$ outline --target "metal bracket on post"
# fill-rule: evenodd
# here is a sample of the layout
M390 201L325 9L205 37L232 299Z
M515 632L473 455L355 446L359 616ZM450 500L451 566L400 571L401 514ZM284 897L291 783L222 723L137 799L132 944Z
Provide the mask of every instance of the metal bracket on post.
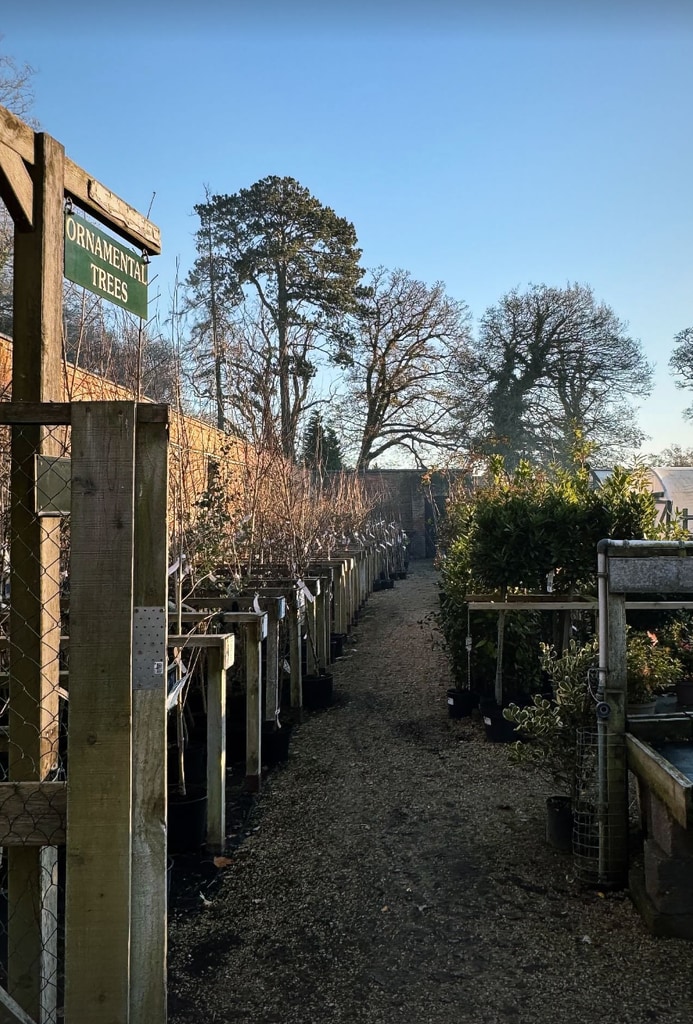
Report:
M164 607L134 607L133 612L133 660L132 683L133 690L154 690L164 686L166 662L167 632L167 613Z

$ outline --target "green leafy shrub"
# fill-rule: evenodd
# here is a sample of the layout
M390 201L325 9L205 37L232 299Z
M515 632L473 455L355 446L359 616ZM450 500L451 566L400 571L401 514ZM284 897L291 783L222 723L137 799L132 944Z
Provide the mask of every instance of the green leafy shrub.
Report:
M653 632L634 630L627 626L626 657L627 679L627 699L630 704L647 703L679 682L683 674L683 669L681 663L669 647L659 641L657 635Z
M524 741L515 743L510 752L512 760L518 765L533 765L548 777L561 793L575 797L578 731L594 723L594 702L589 683L589 672L597 663L597 643L596 638L583 646L572 640L564 653L558 656L553 648L542 644L540 660L542 669L551 681L554 696L550 699L535 694L532 704L525 708L512 703L503 711L504 717L522 734Z
M472 493L452 495L442 535L445 553L440 563L443 592L441 623L451 654L455 677L466 676L466 595L481 591L527 593L545 592L549 578L554 592L569 595L596 595L596 544L603 538L637 539L661 537L663 528L657 524L657 508L642 468L626 469L617 467L599 488L593 488L585 460L587 448L576 449L574 467L544 470L522 462L511 476L505 473L501 459L491 459L489 481ZM551 623L545 614L515 613L506 617L507 634L504 643L504 665L515 666L514 675L521 678L528 693L540 682L537 661L539 643L553 640ZM474 661L483 685L489 686L496 654L495 615L483 619L477 612L473 617Z

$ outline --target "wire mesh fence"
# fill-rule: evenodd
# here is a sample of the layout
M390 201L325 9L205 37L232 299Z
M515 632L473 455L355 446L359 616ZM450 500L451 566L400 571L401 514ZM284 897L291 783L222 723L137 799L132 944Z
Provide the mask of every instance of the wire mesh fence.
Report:
M621 805L612 807L607 800L605 782L606 767L611 761L615 748L623 746L623 738L594 728L578 730L576 776L577 780L573 819L573 855L577 878L586 884L605 886L622 884L621 867L614 864L610 851L627 843L629 823Z
M66 595L69 576L69 462L64 458L69 448L69 428L28 424L0 428L0 782L0 974L0 1002L6 994L35 1020L50 1024L58 1020L64 943L65 816L66 811L68 672Z

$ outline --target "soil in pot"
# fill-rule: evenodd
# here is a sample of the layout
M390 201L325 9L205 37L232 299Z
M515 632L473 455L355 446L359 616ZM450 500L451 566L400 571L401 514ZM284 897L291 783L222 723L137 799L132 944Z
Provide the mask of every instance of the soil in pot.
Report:
M170 788L168 797L167 834L168 852L174 854L198 850L205 842L207 818L207 793L203 786L188 786L185 795L180 794L176 788Z
M478 707L479 701L479 696L472 691L452 688L447 690L447 697L448 713L449 717L458 719L470 716L474 708Z
M331 705L333 700L333 674L326 673L319 675L305 675L302 680L303 696L303 707L308 710L317 710L325 708Z
M546 804L547 811L546 822L546 838L550 845L562 852L568 853L572 852L573 820L572 802L570 796L560 795L547 797Z

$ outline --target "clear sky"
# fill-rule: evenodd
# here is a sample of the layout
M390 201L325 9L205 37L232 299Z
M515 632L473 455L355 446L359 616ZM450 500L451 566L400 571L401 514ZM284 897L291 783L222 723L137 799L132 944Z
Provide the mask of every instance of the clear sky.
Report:
M452 296L466 301L476 319L507 290L532 284L586 283L625 320L657 366L657 388L640 413L650 452L673 442L693 447L693 426L680 415L693 394L675 389L666 366L676 333L693 322L693 4L688 0L346 0L148 0L115 0L107 5L84 0L15 0L0 13L1 50L35 67L35 114L43 129L63 143L69 156L143 213L148 212L162 230L164 254L153 262L165 308L179 261L183 277L194 259L195 205L205 192L232 193L270 174L293 176L322 202L354 223L366 266L403 267L428 284L441 279Z

